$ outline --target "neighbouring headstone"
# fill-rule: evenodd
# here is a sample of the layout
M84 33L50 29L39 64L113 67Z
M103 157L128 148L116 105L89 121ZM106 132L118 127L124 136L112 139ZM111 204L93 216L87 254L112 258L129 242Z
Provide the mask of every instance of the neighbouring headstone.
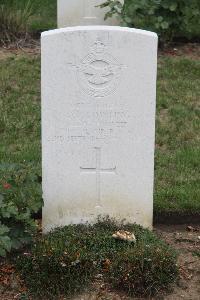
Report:
M106 1L102 0L57 0L57 18L58 28L69 26L88 25L120 25L120 21L119 18L115 17L108 18L107 20L104 20L105 14L110 10L107 8L102 8L96 7ZM124 0L120 0L122 4Z
M150 32L128 28L104 26L88 26L53 30L42 34L42 142L43 164L43 196L44 200L43 217L43 226L45 233L53 228L71 223L94 222L99 215L105 215L129 222L135 222L147 227L152 227L153 201L155 111L157 54L157 34Z

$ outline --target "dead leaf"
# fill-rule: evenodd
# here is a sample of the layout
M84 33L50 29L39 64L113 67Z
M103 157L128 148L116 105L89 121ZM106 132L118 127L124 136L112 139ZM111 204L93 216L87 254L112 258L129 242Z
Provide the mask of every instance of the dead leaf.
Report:
M105 259L102 263L103 269L104 272L108 272L109 270L110 264L111 266L111 261L109 259Z

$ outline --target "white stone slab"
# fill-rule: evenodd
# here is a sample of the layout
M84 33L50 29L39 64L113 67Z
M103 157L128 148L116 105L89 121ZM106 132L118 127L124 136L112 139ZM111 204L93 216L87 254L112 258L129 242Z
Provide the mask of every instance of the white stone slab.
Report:
M105 14L110 10L107 8L103 8L95 7L105 2L104 0L57 0L57 18L58 28L69 26L90 25L120 25L120 20L116 17L109 18L105 21L104 19ZM123 3L123 0L120 1Z
M43 225L44 231L48 231L52 228L71 223L94 222L98 215L108 215L119 220L125 219L130 222L136 222L146 227L152 227L153 201L155 112L157 55L157 34L145 31L127 28L104 26L91 26L60 29L42 33L42 141L43 163L43 196L44 200L43 219Z

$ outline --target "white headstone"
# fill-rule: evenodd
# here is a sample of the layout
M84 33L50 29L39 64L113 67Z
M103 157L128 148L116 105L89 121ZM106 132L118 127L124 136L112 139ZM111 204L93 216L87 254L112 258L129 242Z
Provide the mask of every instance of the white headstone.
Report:
M152 227L153 201L155 110L156 87L157 49L157 35L150 32L127 28L103 26L93 26L89 27L77 27L53 30L42 34L42 141L43 163L43 196L44 200L43 219L44 231L71 223L92 222L100 215L108 215L119 220L126 219L127 222L136 222L146 227Z
M115 17L108 18L107 20L103 20L105 15L109 10L108 8L102 8L96 7L106 1L102 0L57 0L57 18L58 28L69 26L90 25L120 25L120 21L119 18ZM120 1L123 3L123 0Z

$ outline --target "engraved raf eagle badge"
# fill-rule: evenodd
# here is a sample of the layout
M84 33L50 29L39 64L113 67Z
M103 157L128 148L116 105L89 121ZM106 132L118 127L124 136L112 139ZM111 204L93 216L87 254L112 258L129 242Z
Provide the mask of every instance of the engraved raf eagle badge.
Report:
M83 58L80 65L77 69L79 83L83 91L89 95L95 97L104 97L114 92L118 84L120 78L121 70L121 66L116 59L106 52L106 46L99 40L97 40L92 47L91 52L87 56Z

